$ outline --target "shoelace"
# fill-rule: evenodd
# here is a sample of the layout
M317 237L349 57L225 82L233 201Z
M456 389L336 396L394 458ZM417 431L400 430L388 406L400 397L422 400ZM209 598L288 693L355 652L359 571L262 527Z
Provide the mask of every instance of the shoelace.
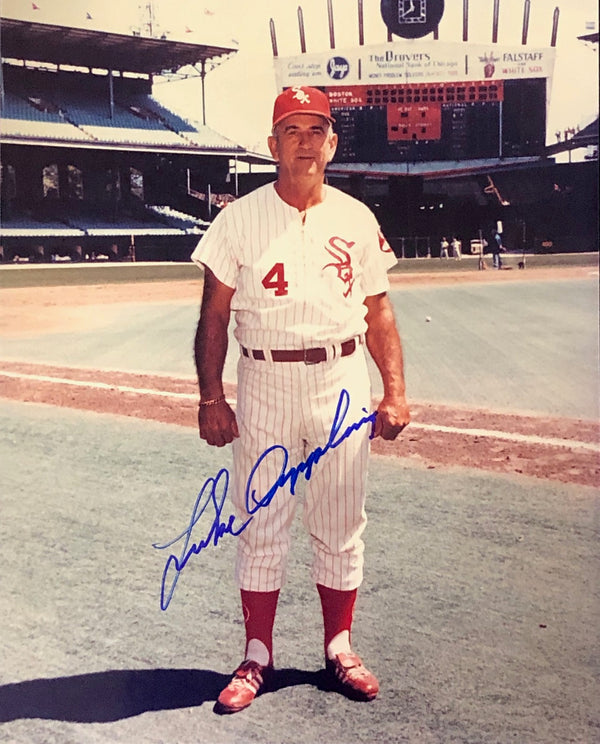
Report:
M263 683L262 673L253 665L249 666L242 666L237 670L234 678L230 684L237 686L247 686L251 689L256 692Z

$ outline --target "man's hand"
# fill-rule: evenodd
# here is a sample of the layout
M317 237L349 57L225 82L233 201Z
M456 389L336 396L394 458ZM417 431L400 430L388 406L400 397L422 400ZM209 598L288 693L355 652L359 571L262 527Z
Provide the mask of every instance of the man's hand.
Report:
M398 435L410 422L410 411L405 397L392 397L388 396L383 398L378 407L373 436L376 437L380 436L386 440L394 440Z
M393 440L410 423L410 414L405 394L402 345L396 324L392 305L386 292L365 298L367 328L366 337L367 347L381 374L385 394L378 407L373 434L374 437L380 436L386 440Z
M204 406L199 406L198 411L198 416L199 436L210 445L221 447L232 442L234 438L240 437L235 414L225 399L216 405Z

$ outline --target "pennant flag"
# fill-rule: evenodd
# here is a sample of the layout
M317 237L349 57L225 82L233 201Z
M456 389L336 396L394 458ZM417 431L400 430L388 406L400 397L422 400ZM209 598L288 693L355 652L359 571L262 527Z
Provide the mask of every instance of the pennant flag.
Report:
M32 9L34 10L38 10L40 9L39 6L32 2Z
M86 12L86 19L88 20L92 20L93 18L93 17L90 12Z
M192 33L192 29L190 29L190 28L186 26L185 31L185 33Z

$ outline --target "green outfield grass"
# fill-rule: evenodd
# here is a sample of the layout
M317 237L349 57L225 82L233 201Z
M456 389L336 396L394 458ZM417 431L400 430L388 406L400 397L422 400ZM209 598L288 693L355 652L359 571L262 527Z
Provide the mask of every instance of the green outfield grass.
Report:
M193 263L149 263L97 263L75 264L29 264L9 265L0 267L0 288L34 287L39 286L92 285L113 283L156 282L190 280L198 278L198 269Z
M28 264L6 265L0 267L0 288L10 288L44 286L89 285L112 283L155 282L193 280L198 278L198 268L192 263L147 262L149 263L98 263L76 264ZM478 271L478 256L466 255L461 262L451 259L442 261L437 258L401 259L391 272L400 273ZM576 253L571 254L526 255L527 270L542 267L567 266L598 266L599 253ZM503 256L505 267L516 269L521 258L521 254L510 253ZM486 257L487 262L491 267L491 257Z
M462 261L457 261L453 258L441 260L437 257L429 258L408 258L399 260L397 266L392 269L391 273L405 273L434 272L439 273L459 271L478 271L479 255L463 255ZM530 254L525 254L526 269L538 268L581 266L598 266L599 260L598 252L592 253ZM512 252L502 254L502 261L505 268L510 269L518 269L518 265L524 256L520 253ZM492 269L492 254L486 254L484 258L488 268Z

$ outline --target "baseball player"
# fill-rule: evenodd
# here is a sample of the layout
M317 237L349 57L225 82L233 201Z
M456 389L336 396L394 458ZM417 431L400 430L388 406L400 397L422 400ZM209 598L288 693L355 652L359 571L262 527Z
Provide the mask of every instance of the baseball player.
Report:
M397 262L372 213L362 203L325 184L325 169L335 153L337 141L327 95L311 87L292 87L275 100L269 149L278 165L278 179L237 200L219 214L194 251L192 259L205 268L204 288L195 343L195 354L200 393L198 420L200 437L213 446L233 445L232 501L241 520L252 519L237 539L236 579L240 588L246 635L245 658L216 702L216 713L234 713L248 706L264 687L273 668L272 634L279 592L283 585L292 523L298 498L295 480L280 476L303 463L312 465L303 471L303 519L312 544L312 574L322 603L326 670L334 686L352 699L371 700L379 693L378 681L352 649L351 630L357 590L362 581L365 484L370 434L393 440L410 420L405 394L402 349L389 297L387 270ZM240 347L236 413L224 398L222 378L231 312L235 318L234 335ZM385 395L367 426L371 405L365 346L381 372ZM343 411L343 426L333 431Z
M449 254L448 249L450 244L445 236L440 240L440 259L449 259Z
M462 242L455 235L451 242L452 253L455 260L462 260Z

